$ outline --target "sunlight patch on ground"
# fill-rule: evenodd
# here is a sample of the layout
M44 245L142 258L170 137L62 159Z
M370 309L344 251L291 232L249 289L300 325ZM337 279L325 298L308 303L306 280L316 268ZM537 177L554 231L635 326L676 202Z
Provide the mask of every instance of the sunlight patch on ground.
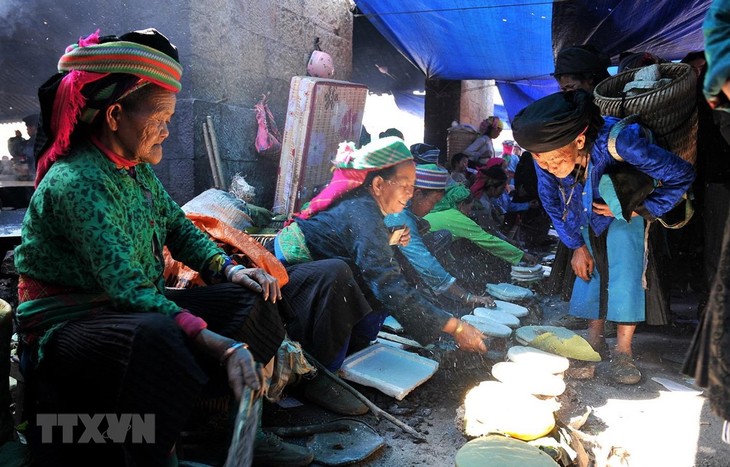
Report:
M605 405L594 409L594 415L607 425L601 438L607 441L603 447L607 452L614 446L623 448L631 454L628 460L630 466L647 466L683 467L695 465L695 461L700 431L700 415L705 398L699 396L659 391L659 397L653 399L635 400L608 399Z

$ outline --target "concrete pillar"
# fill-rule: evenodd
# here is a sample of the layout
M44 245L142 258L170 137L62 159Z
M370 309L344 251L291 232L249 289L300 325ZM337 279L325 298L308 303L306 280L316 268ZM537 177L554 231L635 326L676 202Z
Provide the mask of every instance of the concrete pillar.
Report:
M439 147L441 151L443 161L446 161L447 147L447 131L453 121L460 118L462 81L431 79L426 79L426 91L424 121L424 142Z
M486 118L494 114L494 91L496 87L494 80L466 80L462 81L460 115L460 123L468 123L478 129L480 123Z

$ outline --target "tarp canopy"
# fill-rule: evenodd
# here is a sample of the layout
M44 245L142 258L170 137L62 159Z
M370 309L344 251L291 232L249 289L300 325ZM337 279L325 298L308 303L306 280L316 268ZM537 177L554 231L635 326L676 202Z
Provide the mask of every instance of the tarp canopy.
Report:
M591 44L609 55L616 65L620 53L627 51L649 51L667 60L679 60L689 52L703 49L702 22L712 0L410 0L406 2L395 2L391 0L356 0L357 7L385 38L428 77L453 80L482 79L495 79L510 117L533 100L558 90L552 75L556 52L566 46Z

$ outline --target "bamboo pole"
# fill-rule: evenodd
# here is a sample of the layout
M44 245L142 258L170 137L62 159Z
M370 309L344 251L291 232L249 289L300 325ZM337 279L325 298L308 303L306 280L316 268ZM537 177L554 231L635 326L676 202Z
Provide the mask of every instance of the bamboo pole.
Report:
M421 441L427 441L425 437L416 430L380 408L358 391L326 368L308 353L304 350L303 354L317 366L318 370L323 372L341 386L350 392L359 400L365 404L371 411L375 417L379 420L381 416L417 439Z
M210 135L211 143L215 160L216 166L218 170L219 181L221 185L219 188L225 190L227 186L225 177L222 166L222 162L219 151L216 133L213 124L212 118L209 114L206 118L207 121L208 131Z
M220 183L218 170L216 166L215 159L208 130L207 122L203 122L203 132L206 149L207 154L210 166L214 184L214 188L220 189L221 185Z

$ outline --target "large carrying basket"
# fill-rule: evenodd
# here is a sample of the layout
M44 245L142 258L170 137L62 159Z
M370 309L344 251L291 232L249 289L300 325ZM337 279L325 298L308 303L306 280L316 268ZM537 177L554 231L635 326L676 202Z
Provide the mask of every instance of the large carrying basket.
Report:
M462 126L455 127L452 127L447 130L447 162L449 164L453 155L461 152L474 142L479 135L478 131Z
M594 92L596 104L600 107L602 115L624 118L634 114L639 114L639 123L652 130L657 144L694 164L696 157L696 147L698 122L696 100L696 75L688 64L674 63L658 64L662 78L671 78L671 82L659 88L631 97L626 97L623 89L626 84L634 80L634 76L638 69L630 70L605 79L597 85Z

